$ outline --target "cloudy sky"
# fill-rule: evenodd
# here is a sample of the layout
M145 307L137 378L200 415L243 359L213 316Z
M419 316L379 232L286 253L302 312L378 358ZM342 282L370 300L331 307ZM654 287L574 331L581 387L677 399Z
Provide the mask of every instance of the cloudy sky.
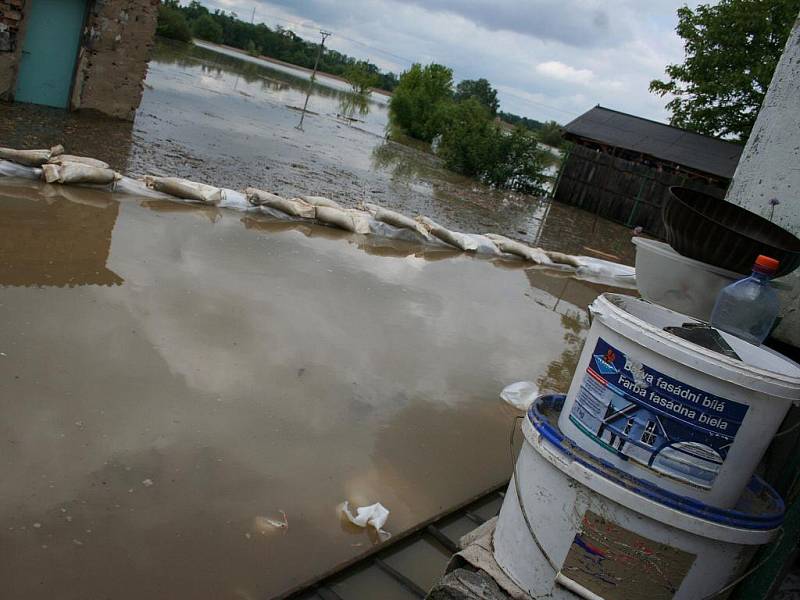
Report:
M456 80L486 77L499 91L501 109L541 120L552 119L564 123L597 104L662 121L668 118L663 99L647 92L650 79L662 77L666 64L681 61L683 54L681 41L674 32L677 8L683 4L696 5L696 0L463 0L202 0L208 7L235 11L243 20L249 20L255 8L255 21L288 27L306 39L320 39L316 30L323 28L334 32L327 45L400 74L413 62L440 62L453 68Z

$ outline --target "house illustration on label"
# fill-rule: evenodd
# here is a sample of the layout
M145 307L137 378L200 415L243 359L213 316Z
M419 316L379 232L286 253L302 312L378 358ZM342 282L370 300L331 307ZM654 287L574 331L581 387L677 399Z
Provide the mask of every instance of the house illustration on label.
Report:
M724 458L712 448L699 442L676 438L674 428L670 428L670 420L639 404L612 392L613 398L607 407L596 436L614 451L623 457L633 460L644 466L671 477L706 488L710 488L718 473ZM669 429L673 429L672 436Z

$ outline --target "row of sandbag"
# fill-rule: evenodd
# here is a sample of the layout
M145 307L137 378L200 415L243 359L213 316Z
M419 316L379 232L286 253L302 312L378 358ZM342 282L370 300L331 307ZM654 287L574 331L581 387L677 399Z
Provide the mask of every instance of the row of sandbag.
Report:
M92 158L65 154L61 145L46 150L19 150L0 147L0 159L10 161L28 168L27 172L49 183L95 185L111 185L115 191L143 195L163 195L209 204L243 208L247 206L256 207L275 215L298 219L306 219L360 234L375 234L398 238L397 231L410 233L410 239L431 243L442 243L467 252L494 255L512 255L533 263L543 265L559 264L584 269L591 259L531 247L501 235L490 233L482 235L458 232L445 228L428 217L420 216L414 219L395 211L367 203L357 209L345 208L333 200L319 196L305 196L294 198L285 198L272 193L254 188L248 188L243 195L238 192L174 177L146 176L143 181L132 180L117 173L106 163Z

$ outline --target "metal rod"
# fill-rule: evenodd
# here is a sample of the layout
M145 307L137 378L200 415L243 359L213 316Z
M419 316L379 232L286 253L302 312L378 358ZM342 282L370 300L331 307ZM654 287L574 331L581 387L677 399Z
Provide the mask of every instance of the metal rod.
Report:
M302 111L300 120L296 128L297 129L302 131L304 118L315 79L319 63L324 48L325 40L333 33L323 30L319 30L322 38L318 51L307 91L307 93Z

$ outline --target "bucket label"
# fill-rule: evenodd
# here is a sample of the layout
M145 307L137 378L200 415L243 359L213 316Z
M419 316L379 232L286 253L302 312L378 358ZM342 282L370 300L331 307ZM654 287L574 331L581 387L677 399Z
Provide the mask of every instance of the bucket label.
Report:
M695 555L660 542L643 537L588 510L583 517L580 531L575 535L559 575L575 582L604 600L670 600L675 596L696 559Z
M599 338L570 414L570 420L587 435L607 449L623 458L633 460L644 467L689 484L709 489L713 484L748 410L748 406L709 393L661 373L633 359Z

